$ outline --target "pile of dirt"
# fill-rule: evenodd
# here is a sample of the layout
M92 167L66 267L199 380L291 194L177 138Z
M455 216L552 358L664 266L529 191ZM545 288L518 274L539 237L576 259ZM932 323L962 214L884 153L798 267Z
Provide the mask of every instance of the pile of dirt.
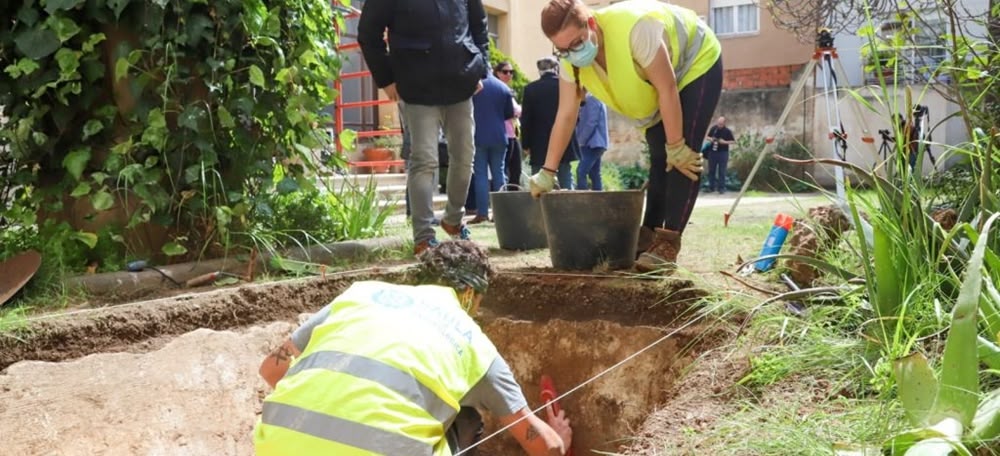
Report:
M796 220L793 225L792 234L788 241L788 254L816 258L819 252L838 244L843 233L851 228L850 222L846 215L835 205L816 207L809 209L807 218L803 220ZM799 285L805 287L811 285L819 275L819 271L813 266L804 262L788 259L784 263L789 270L789 276Z

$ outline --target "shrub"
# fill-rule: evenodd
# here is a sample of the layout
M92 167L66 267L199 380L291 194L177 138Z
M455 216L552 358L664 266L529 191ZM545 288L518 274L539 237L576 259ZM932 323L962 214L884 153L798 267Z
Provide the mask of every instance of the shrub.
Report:
M768 156L764 159L752 181L749 188L755 190L782 192L791 191L795 192L808 191L808 168L801 165L788 163L777 159L775 155L796 159L807 159L812 157L809 151L800 143L796 141L783 141L773 147ZM736 178L735 182L745 182L759 156L766 144L762 135L755 133L741 135L737 140L737 144L732 147L728 167L734 173Z
M0 73L0 116L9 120L0 132L0 150L7 148L17 164L11 178L19 187L15 192L16 203L55 217L71 206L86 207L87 219L118 207L125 215L121 228L148 224L163 228L175 238L166 254L183 254L184 244L205 246L220 239L251 210L253 201L243 196L269 193L275 188L270 179L275 162L288 164L288 177L277 185L285 191L311 185L302 175L313 162L312 154L325 140L316 128L326 123L322 111L334 100L330 85L340 67L334 24L339 19L328 1L195 0L117 1L4 2L0 9L0 61L6 62ZM133 249L157 248L149 245L130 245ZM76 226L80 218L68 220Z

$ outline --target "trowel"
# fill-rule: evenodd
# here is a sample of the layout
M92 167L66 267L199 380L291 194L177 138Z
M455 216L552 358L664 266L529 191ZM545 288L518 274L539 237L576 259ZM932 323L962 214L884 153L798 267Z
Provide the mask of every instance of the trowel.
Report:
M0 306L2 306L16 294L23 286L27 284L37 271L41 263L41 255L36 251L30 250L0 262Z
M555 389L554 384L550 376L542 374L540 384L540 398L543 404L547 404L551 401L553 402L550 404L553 414L558 414L561 409L558 402L554 400L559 396ZM565 456L573 456L573 452L571 448L567 448Z

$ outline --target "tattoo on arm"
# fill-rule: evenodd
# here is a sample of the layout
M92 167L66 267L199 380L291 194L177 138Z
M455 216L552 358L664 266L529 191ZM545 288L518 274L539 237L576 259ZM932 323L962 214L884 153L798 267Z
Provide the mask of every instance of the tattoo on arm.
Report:
M290 361L293 355L293 353L284 345L282 345L273 352L272 355L275 360L275 365L279 365L282 363Z
M526 440L528 441L532 441L539 437L540 435L534 425L529 425L526 431Z

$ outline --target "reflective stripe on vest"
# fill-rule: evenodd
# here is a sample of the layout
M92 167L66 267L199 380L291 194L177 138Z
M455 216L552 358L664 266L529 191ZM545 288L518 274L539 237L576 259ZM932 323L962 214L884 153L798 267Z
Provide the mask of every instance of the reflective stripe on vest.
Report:
M496 349L474 321L463 311L454 289L434 286L405 286L376 282L356 282L333 301L328 319L313 329L310 340L300 356L293 361L288 372L265 400L265 415L253 433L257 456L296 454L376 455L450 455L445 432L458 412L461 400L483 377L497 356ZM394 446L389 452L373 441L387 439ZM394 447L405 444L413 445L413 450Z
M680 90L708 71L721 55L721 46L716 37L692 10L654 0L626 0L593 12L603 34L607 77L600 76L594 65L580 68L579 75L580 83L592 94L618 113L637 120L652 118L659 109L657 93L654 87L640 76L632 54L630 36L633 28L640 20L649 17L663 23L671 61ZM572 74L572 66L563 59L563 70Z
M335 351L318 351L300 359L286 375L293 375L305 369L324 369L374 381L398 393L424 409L433 417L444 424L454 416L455 410L432 391L418 381L412 376L394 367L376 360L356 355Z
M394 455L432 456L434 451L433 447L417 440L405 436L362 424L326 415L290 405L275 403L264 403L261 422L273 426L278 426L322 439L342 443L377 454Z

